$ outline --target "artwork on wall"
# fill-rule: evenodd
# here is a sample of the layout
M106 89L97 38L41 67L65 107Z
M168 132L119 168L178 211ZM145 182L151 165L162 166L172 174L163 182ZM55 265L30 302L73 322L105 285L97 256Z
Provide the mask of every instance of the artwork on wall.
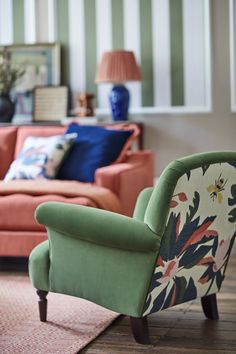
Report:
M28 45L13 45L0 47L0 52L6 49L8 54L9 59L12 65L16 67L24 67L25 71L24 75L18 82L14 89L13 98L16 102L15 116L19 118L27 117L31 118L33 109L33 91L36 86L55 85L60 85L60 44L30 44Z

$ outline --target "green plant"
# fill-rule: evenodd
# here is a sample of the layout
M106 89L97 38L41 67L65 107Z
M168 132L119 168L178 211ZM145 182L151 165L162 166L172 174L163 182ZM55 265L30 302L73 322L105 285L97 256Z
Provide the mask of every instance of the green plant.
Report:
M14 67L11 63L9 57L8 53L6 49L4 49L1 60L0 61L0 95L7 95L14 86L16 82L19 78L23 76L25 69L23 68Z

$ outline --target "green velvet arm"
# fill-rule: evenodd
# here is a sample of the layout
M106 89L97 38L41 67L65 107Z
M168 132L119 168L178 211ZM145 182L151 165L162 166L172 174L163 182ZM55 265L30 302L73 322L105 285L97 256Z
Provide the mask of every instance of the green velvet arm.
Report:
M49 269L50 265L49 254L49 244L48 240L43 242L33 249L33 250L30 255L29 260L29 274L31 281L35 288L42 290L49 291Z
M149 229L147 225L141 222L125 216L110 212L93 208L56 202L47 202L40 205L36 211L36 218L39 223L44 225L48 228L52 228L58 232L70 237L109 247L118 248L143 252L151 252L157 250L159 247L159 237Z
M135 220L144 221L144 218L147 206L154 188L155 187L148 187L150 188L145 188L139 195L137 199L134 211L133 217Z

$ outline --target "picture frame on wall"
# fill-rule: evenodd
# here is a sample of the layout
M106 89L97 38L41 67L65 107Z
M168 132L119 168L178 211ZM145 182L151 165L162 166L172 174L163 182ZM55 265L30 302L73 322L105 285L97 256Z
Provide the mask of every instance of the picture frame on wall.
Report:
M68 111L68 86L39 86L34 88L33 103L33 122L50 122L54 121L59 122L64 119L67 115Z
M60 44L56 43L42 43L38 44L25 44L1 46L0 49L0 54L5 49L7 52L11 65L24 68L25 72L23 76L17 83L12 93L13 98L16 103L14 120L32 120L33 106L33 91L36 86L54 86L60 85L61 77L61 65Z

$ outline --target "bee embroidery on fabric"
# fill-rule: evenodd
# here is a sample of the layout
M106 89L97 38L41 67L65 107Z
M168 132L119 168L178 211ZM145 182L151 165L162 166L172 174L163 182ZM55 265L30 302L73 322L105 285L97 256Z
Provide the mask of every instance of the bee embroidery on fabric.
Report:
M221 203L223 198L221 193L224 189L225 186L227 182L227 178L226 180L220 176L222 175L220 174L219 178L216 180L214 186L212 183L208 188L207 186L207 190L210 194L210 198L214 201L217 197L218 202Z

